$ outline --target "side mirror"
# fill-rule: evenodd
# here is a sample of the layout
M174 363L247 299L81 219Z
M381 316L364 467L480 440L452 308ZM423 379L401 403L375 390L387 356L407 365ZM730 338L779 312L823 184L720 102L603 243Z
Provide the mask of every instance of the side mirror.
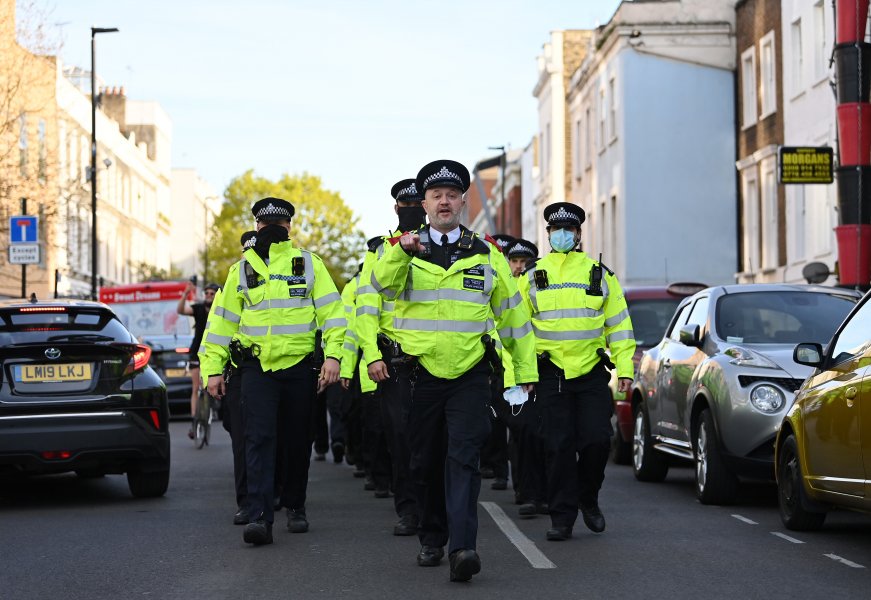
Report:
M701 339L700 326L697 324L689 324L681 327L679 331L679 337L680 343L690 347L697 347L701 346Z
M796 363L816 368L820 368L823 363L823 352L822 345L818 343L800 343L795 348L793 354L793 359Z

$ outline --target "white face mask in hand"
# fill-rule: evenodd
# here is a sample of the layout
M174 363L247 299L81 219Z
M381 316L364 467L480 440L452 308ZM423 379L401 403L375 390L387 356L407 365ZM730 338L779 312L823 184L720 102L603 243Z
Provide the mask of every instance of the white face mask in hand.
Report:
M528 399L529 394L519 386L514 386L504 391L503 398L508 402L511 407L511 411L513 416L519 415L523 405ZM521 407L515 412L515 407Z

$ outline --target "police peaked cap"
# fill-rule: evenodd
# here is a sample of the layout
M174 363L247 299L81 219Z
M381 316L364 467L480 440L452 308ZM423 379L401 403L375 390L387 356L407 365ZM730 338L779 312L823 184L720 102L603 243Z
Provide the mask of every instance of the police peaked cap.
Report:
M418 191L415 179L410 178L401 180L392 186L390 193L396 202L419 202L423 200L423 194Z
M252 207L252 212L256 220L283 219L291 219L295 213L295 209L291 203L282 199L271 197L267 197L256 202Z
M516 239L514 244L507 249L507 256L510 258L517 258L521 257L534 259L538 257L539 252L537 247L530 241L523 239Z
M452 160L443 159L431 162L422 168L418 173L416 179L416 186L420 193L424 194L427 189L437 187L454 187L459 189L464 193L469 189L471 179L468 169L460 163Z
M516 242L516 238L512 236L505 234L495 234L490 237L494 240L502 253L505 254L507 250L510 246Z
M566 202L557 202L544 208L544 218L547 222L549 226L567 226L580 227L585 220L585 211L578 205Z
M247 231L242 234L240 238L240 243L243 249L247 249L253 247L256 242L256 232L252 230L253 231Z

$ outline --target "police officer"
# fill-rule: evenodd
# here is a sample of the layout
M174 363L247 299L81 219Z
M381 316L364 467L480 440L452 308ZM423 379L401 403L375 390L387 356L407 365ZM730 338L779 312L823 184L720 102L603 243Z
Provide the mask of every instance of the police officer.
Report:
M242 536L245 542L257 545L272 543L274 467L277 429L282 428L288 439L288 475L280 503L287 507L287 528L294 533L308 531L305 503L310 451L309 426L316 385L312 363L317 329L322 328L325 358L318 380L322 388L338 380L345 323L340 296L321 259L312 253L294 247L288 236L294 208L289 202L276 198L265 198L253 204L252 211L257 222L255 247L245 251L243 260L231 267L220 303L216 308L205 345L202 370L208 375L209 393L219 397L224 396L225 386L221 371L229 355L240 371L245 429L249 519Z
M393 302L384 301L371 285L372 267L390 245L384 241L407 231L417 231L426 221L426 213L422 206L423 196L417 189L415 179L408 178L395 182L390 191L399 223L391 236L370 239L361 275L361 285L358 291L355 327L358 335L367 377L379 385L383 423L390 453L395 512L398 518L393 530L395 536L408 536L416 534L419 522L419 511L409 476L410 457L406 427L411 398L410 376L413 363L412 358L404 352L398 342L393 322Z
M552 526L546 533L547 540L558 541L571 537L579 506L586 526L595 533L605 531L605 520L598 503L598 494L603 481L612 431L610 420L613 408L608 385L610 377L607 367L616 362L619 391L628 391L632 383L635 342L625 299L616 276L599 261L594 261L582 251L574 251L580 241L581 224L585 221L585 212L578 205L562 202L546 206L544 213L552 252L537 261L519 281L520 291L530 311L540 360L539 369L540 379L535 391L542 411L547 460L547 493Z
M487 357L496 352L488 343L496 333L513 358L515 379L529 388L537 379L533 350L534 341L529 321L504 257L495 247L460 225L460 213L465 203L463 196L470 183L469 172L462 164L449 160L438 160L424 166L417 175L415 188L424 194L423 205L430 225L402 235L373 266L372 285L389 301L395 301L394 327L402 350L418 360L407 427L411 454L410 473L416 488L422 516L418 533L422 546L417 558L419 566L437 566L444 555L443 546L450 541L450 580L467 581L482 568L476 549L477 523L477 502L480 489L479 455L490 429L487 405L491 367Z

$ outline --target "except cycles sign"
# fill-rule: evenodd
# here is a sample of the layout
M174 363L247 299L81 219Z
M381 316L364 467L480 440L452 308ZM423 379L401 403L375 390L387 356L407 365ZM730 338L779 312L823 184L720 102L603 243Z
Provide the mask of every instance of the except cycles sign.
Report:
M9 217L10 244L9 249L9 264L38 264L40 260L38 233L38 217L31 215L18 215Z
M791 147L781 146L778 155L780 183L785 184L831 184L833 180L833 151L831 147Z

